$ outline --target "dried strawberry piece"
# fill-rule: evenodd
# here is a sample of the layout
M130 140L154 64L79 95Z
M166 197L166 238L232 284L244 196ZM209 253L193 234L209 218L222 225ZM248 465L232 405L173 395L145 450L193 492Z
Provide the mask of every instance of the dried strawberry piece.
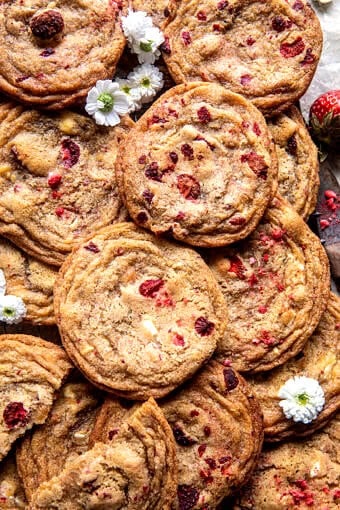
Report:
M139 291L142 296L149 298L155 298L157 295L159 291L164 285L164 281L161 279L157 279L155 280L147 280L140 285L139 287Z
M18 427L22 427L26 426L29 420L29 412L26 410L21 402L10 402L5 408L3 413L3 417L4 421L9 429L13 429Z
M208 458L204 459L204 460L210 468L211 470L215 470L217 468L217 464L215 459L211 458Z
M139 165L140 164L145 164L147 160L147 159L146 155L141 155L138 160Z
M211 120L211 115L207 107L203 106L202 106L197 112L198 117L200 122L205 124L210 122Z
M32 17L29 24L32 32L34 36L43 39L49 39L53 37L63 31L64 27L64 21L62 16L59 11L52 10L48 10Z
M181 146L181 151L185 158L190 159L188 160L193 160L194 158L194 152L192 147L187 143L186 143Z
M147 201L150 205L154 197L154 194L148 189L144 191L143 191L142 195L146 201L146 203Z
M59 207L55 209L55 213L58 217L62 217L65 211L66 210L62 207Z
M61 183L62 179L62 176L59 174L51 174L48 178L48 185L53 189L54 189L58 188Z
M292 25L292 21L290 20L285 19L280 16L275 16L272 20L272 27L275 31L280 32L284 31L286 29L290 28Z
M296 137L297 136L293 135L287 140L286 148L286 152L294 156L296 156L297 152L297 144Z
M206 450L207 446L206 444L201 444L198 448L198 453L199 457L202 457Z
M85 249L93 253L99 253L100 251L100 250L96 244L91 241L90 241L88 245L84 246L84 250Z
M256 41L255 39L250 36L248 38L247 36L246 42L248 46L252 46Z
M197 16L198 20L202 21L206 21L207 20L207 16L205 12L203 11L199 11L197 14Z
M159 166L157 162L153 162L146 168L145 172L145 176L149 179L160 182L162 181L162 175L159 171Z
M241 162L247 162L248 165L251 169L257 176L258 177L264 180L267 180L268 166L264 161L264 157L260 155L253 151L250 152L242 155L241 158Z
M193 410L190 412L190 416L193 417L199 416L199 411L195 410Z
M204 481L207 484L212 483L214 479L211 475L211 471L209 469L207 472L203 470L201 470L199 474L200 474L200 476Z
M197 443L197 440L194 439L187 436L181 427L177 425L176 424L173 428L172 426L173 433L176 441L179 445L184 446L191 446Z
M285 234L285 230L278 228L277 229L273 229L271 233L272 238L276 241L281 241L283 238Z
M116 429L114 429L110 431L109 430L108 436L109 440L112 440L114 436L116 436L118 434L119 430L117 427Z
M195 322L195 329L197 333L201 336L209 336L213 333L215 326L215 324L209 321L205 318L203 317L199 317Z
M175 152L173 151L169 153L169 156L172 162L175 164L178 162L178 154Z
M63 163L64 167L68 169L72 167L78 162L80 155L80 150L79 146L72 140L70 139L66 139L62 141L62 154Z
M145 222L149 219L148 218L147 214L143 211L142 211L138 213L136 218L138 223L147 223Z
M230 219L229 222L232 225L242 225L246 222L246 218L245 218L241 216L237 216L235 217Z
M40 55L40 56L45 57L47 57L55 53L55 50L52 48L47 48L41 52Z
M300 0L296 0L292 7L293 7L293 9L297 11L302 10L304 9L304 5L302 1Z
M148 127L154 124L159 124L157 123L164 124L168 121L164 118L163 118L156 114L153 114L152 117L148 118L147 122L148 126Z
M211 433L211 428L209 426L205 426L203 430L204 431L204 435L207 437L210 437Z
M230 3L226 0L220 0L217 5L218 9L221 10L225 9L228 5Z
M227 390L230 391L234 389L238 386L239 382L239 381L233 369L231 368L225 368L223 371L224 380L226 385Z
M271 335L268 331L262 330L260 336L259 340L264 343L264 344L269 346L273 345L276 341L277 340L273 337Z
M251 82L252 78L251 75L247 74L241 76L240 81L241 85L247 85Z
M258 136L262 135L261 134L261 130L257 122L254 122L253 127L253 132Z
M265 305L260 305L258 308L258 312L262 314L263 314L267 313L268 309Z
M236 273L235 274L241 279L245 279L245 274L244 276L245 271L245 267L242 262L240 258L236 256L231 256L229 257L230 265L228 272Z
M310 48L309 47L306 51L306 53L304 59L301 63L302 66L304 66L308 64L313 64L311 63L315 62L316 57L315 56L312 52L312 49Z
M176 333L173 338L173 343L177 346L179 346L183 347L185 345L184 338L183 336L177 333Z
M165 40L164 41L160 47L161 51L166 54L169 55L171 54L171 50L170 41L168 36L165 36Z
M177 187L179 191L184 198L188 200L195 200L199 198L200 194L200 185L198 181L192 176L188 174L181 174L177 176Z
M184 44L187 46L191 44L192 40L190 32L186 31L185 31L183 32L182 32L181 36Z
M248 282L251 288L252 287L257 283L258 283L258 279L256 275L254 273L249 277Z
M296 40L291 43L285 42L281 44L280 49L280 53L286 58L291 58L296 56L300 54L304 51L305 47L305 44L301 37L298 37Z
M190 510L195 507L195 506L198 501L199 497L199 491L195 488L191 486L187 485L180 485L179 484L177 493L178 497L179 505L179 510Z

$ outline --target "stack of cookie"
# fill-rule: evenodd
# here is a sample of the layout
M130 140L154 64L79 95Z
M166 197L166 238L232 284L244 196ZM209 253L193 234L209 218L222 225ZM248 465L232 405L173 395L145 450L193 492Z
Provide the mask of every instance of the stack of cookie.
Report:
M50 509L203 510L226 509L281 510L299 508L336 509L339 503L338 412L340 405L339 349L340 299L330 292L329 264L324 248L305 222L315 207L319 181L317 152L295 104L313 77L321 53L322 35L316 15L304 0L191 0L75 1L9 0L0 4L0 121L0 319L7 324L0 341L0 509ZM147 10L164 33L163 58L176 85L165 91L135 123L127 114L116 127L100 127L83 112L85 97L98 80L112 79L126 43L120 20L128 8Z

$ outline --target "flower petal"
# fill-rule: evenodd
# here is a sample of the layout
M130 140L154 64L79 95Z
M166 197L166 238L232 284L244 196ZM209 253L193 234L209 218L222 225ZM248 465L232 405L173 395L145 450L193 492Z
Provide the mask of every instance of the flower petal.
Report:
M4 273L1 269L0 272L0 297L4 295L6 291L6 281Z
M120 118L118 114L114 111L110 111L106 116L106 125L109 126L113 126L111 127L118 125L120 122Z

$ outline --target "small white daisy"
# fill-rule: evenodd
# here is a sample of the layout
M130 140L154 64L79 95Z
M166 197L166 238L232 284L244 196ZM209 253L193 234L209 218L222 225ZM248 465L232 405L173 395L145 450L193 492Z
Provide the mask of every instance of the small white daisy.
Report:
M116 82L119 86L121 91L126 95L129 102L129 113L133 112L141 108L141 100L142 94L140 89L133 84L130 80L117 78Z
M128 76L129 82L133 84L139 90L141 94L141 103L147 103L151 101L155 96L162 88L164 84L163 75L156 66L149 64L143 64L143 65L135 67L132 72Z
M287 381L279 390L278 395L282 399L279 404L282 408L287 419L293 419L294 422L300 422L307 424L315 420L324 407L325 399L323 390L317 380L303 376L295 376Z
M134 11L128 8L128 15L122 17L122 25L125 36L131 44L143 38L147 28L153 27L152 18L148 16L146 12L140 11Z
M0 297L4 295L5 295L6 289L6 281L4 273L1 269L0 271Z
M4 322L7 324L16 324L22 321L22 320L26 315L27 311L23 300L19 297L14 296L10 295L0 297L0 321Z
M97 124L107 126L114 126L120 123L120 116L128 113L129 107L129 102L125 93L120 90L118 83L114 83L109 80L99 80L93 88L89 92L87 97L85 109L89 115L93 116Z
M144 63L153 64L159 57L161 53L158 49L160 45L164 42L164 37L161 31L156 27L151 27L146 30L142 38L134 41L131 46L133 52L137 55L139 63Z

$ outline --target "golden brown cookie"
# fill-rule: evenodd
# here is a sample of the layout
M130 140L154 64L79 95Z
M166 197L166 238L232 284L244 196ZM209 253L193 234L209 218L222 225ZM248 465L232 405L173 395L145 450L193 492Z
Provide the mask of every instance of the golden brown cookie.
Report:
M17 450L16 456L19 474L23 482L27 499L31 500L33 494L42 483L49 480L60 473L68 462L72 461L80 455L89 449L89 439L100 403L100 397L91 385L84 383L68 383L61 389L60 393L51 410L47 420L42 426L36 428L25 437Z
M228 307L229 319L226 332L219 342L217 348L217 358L221 360L230 359L234 368L242 372L259 372L269 370L283 363L297 354L301 350L319 322L327 304L330 289L329 266L327 256L319 240L310 230L301 218L281 196L273 200L260 224L250 237L232 247L214 251L209 257L209 265L218 281Z
M199 82L183 85L170 89L155 102L135 125L128 135L117 160L117 177L120 189L129 212L135 222L157 234L168 233L177 239L193 245L206 247L221 246L243 239L255 229L262 216L276 186L277 160L273 143L263 116L250 102L218 85Z
M114 166L119 144L133 123L127 116L121 124L114 128L99 127L90 118L71 112L65 111L59 114L46 114L33 110L25 110L21 107L8 103L0 107L7 114L0 127L0 233L12 241L31 255L48 264L60 266L74 246L91 233L102 227L126 218L126 213L118 193L114 170Z
M322 50L322 31L317 17L310 5L304 0L270 0L266 1L250 0L182 0L177 9L174 20L168 23L164 32L165 40L163 51L168 67L176 83L201 81L218 82L227 88L248 98L265 113L271 113L287 108L303 95L312 80Z
M54 266L49 266L29 256L20 250L14 245L5 239L0 237L0 268L3 272L6 280L6 294L13 295L22 298L27 312L24 321L37 325L51 325L55 324L53 301L53 286L57 275L57 271Z
M0 464L0 508L3 510L16 510L25 509L27 504L23 487L17 471L15 459L13 456L10 456Z
M152 398L136 410L126 422L117 436L110 444L98 443L90 450L68 464L60 475L42 484L33 496L30 507L31 510L42 509L78 510L88 508L96 508L122 510L169 510L176 493L177 475L176 446L170 428L165 419L163 414Z
M185 386L162 402L160 406L173 431L177 444L177 454L179 466L178 489L178 500L173 503L172 509L214 509L223 498L231 493L248 479L261 450L263 436L262 417L260 408L249 385L230 367L212 361Z
M337 417L322 431L305 440L282 444L274 449L264 450L260 457L259 465L249 483L242 491L235 506L230 508L237 510L307 510L311 509L330 510L338 510L340 495L339 487L340 481L340 459L339 455L340 425L339 417Z
M57 391L72 368L63 349L39 338L25 335L1 335L0 340L0 461L8 452L13 442L36 424L43 424L46 420Z
M296 107L292 106L290 109L279 115L272 118L268 121L268 126L273 138L276 148L279 169L278 174L278 190L283 197L287 199L292 206L304 219L308 219L309 215L314 211L316 204L319 185L319 173L318 150L311 138L304 122L302 115Z
M318 326L306 344L303 350L294 358L269 373L263 374L247 379L260 403L264 414L264 424L265 440L270 441L284 440L293 436L308 436L326 424L340 408L340 298L331 293L330 300ZM317 380L323 389L325 400L325 404L323 409L316 419L306 426L287 419L279 405L280 399L278 392L288 379L295 376L304 376Z
M9 0L0 2L0 90L20 101L50 109L61 109L84 98L89 90L98 80L112 77L125 44L125 40L120 23L120 15L126 4L126 0L59 0L52 2L45 0Z
M72 252L62 267L55 285L55 312L64 347L73 361L92 383L105 390L129 399L145 400L150 396L159 397L164 396L196 372L215 350L217 341L224 332L227 314L222 294L212 274L200 256L192 250L157 238L128 223L122 223L103 229Z
M112 396L107 396L99 411L96 416L95 422L89 439L89 445L92 447L98 442L108 443L118 434L122 425L131 412L134 412L135 408L131 401L124 401L121 399L116 398Z

